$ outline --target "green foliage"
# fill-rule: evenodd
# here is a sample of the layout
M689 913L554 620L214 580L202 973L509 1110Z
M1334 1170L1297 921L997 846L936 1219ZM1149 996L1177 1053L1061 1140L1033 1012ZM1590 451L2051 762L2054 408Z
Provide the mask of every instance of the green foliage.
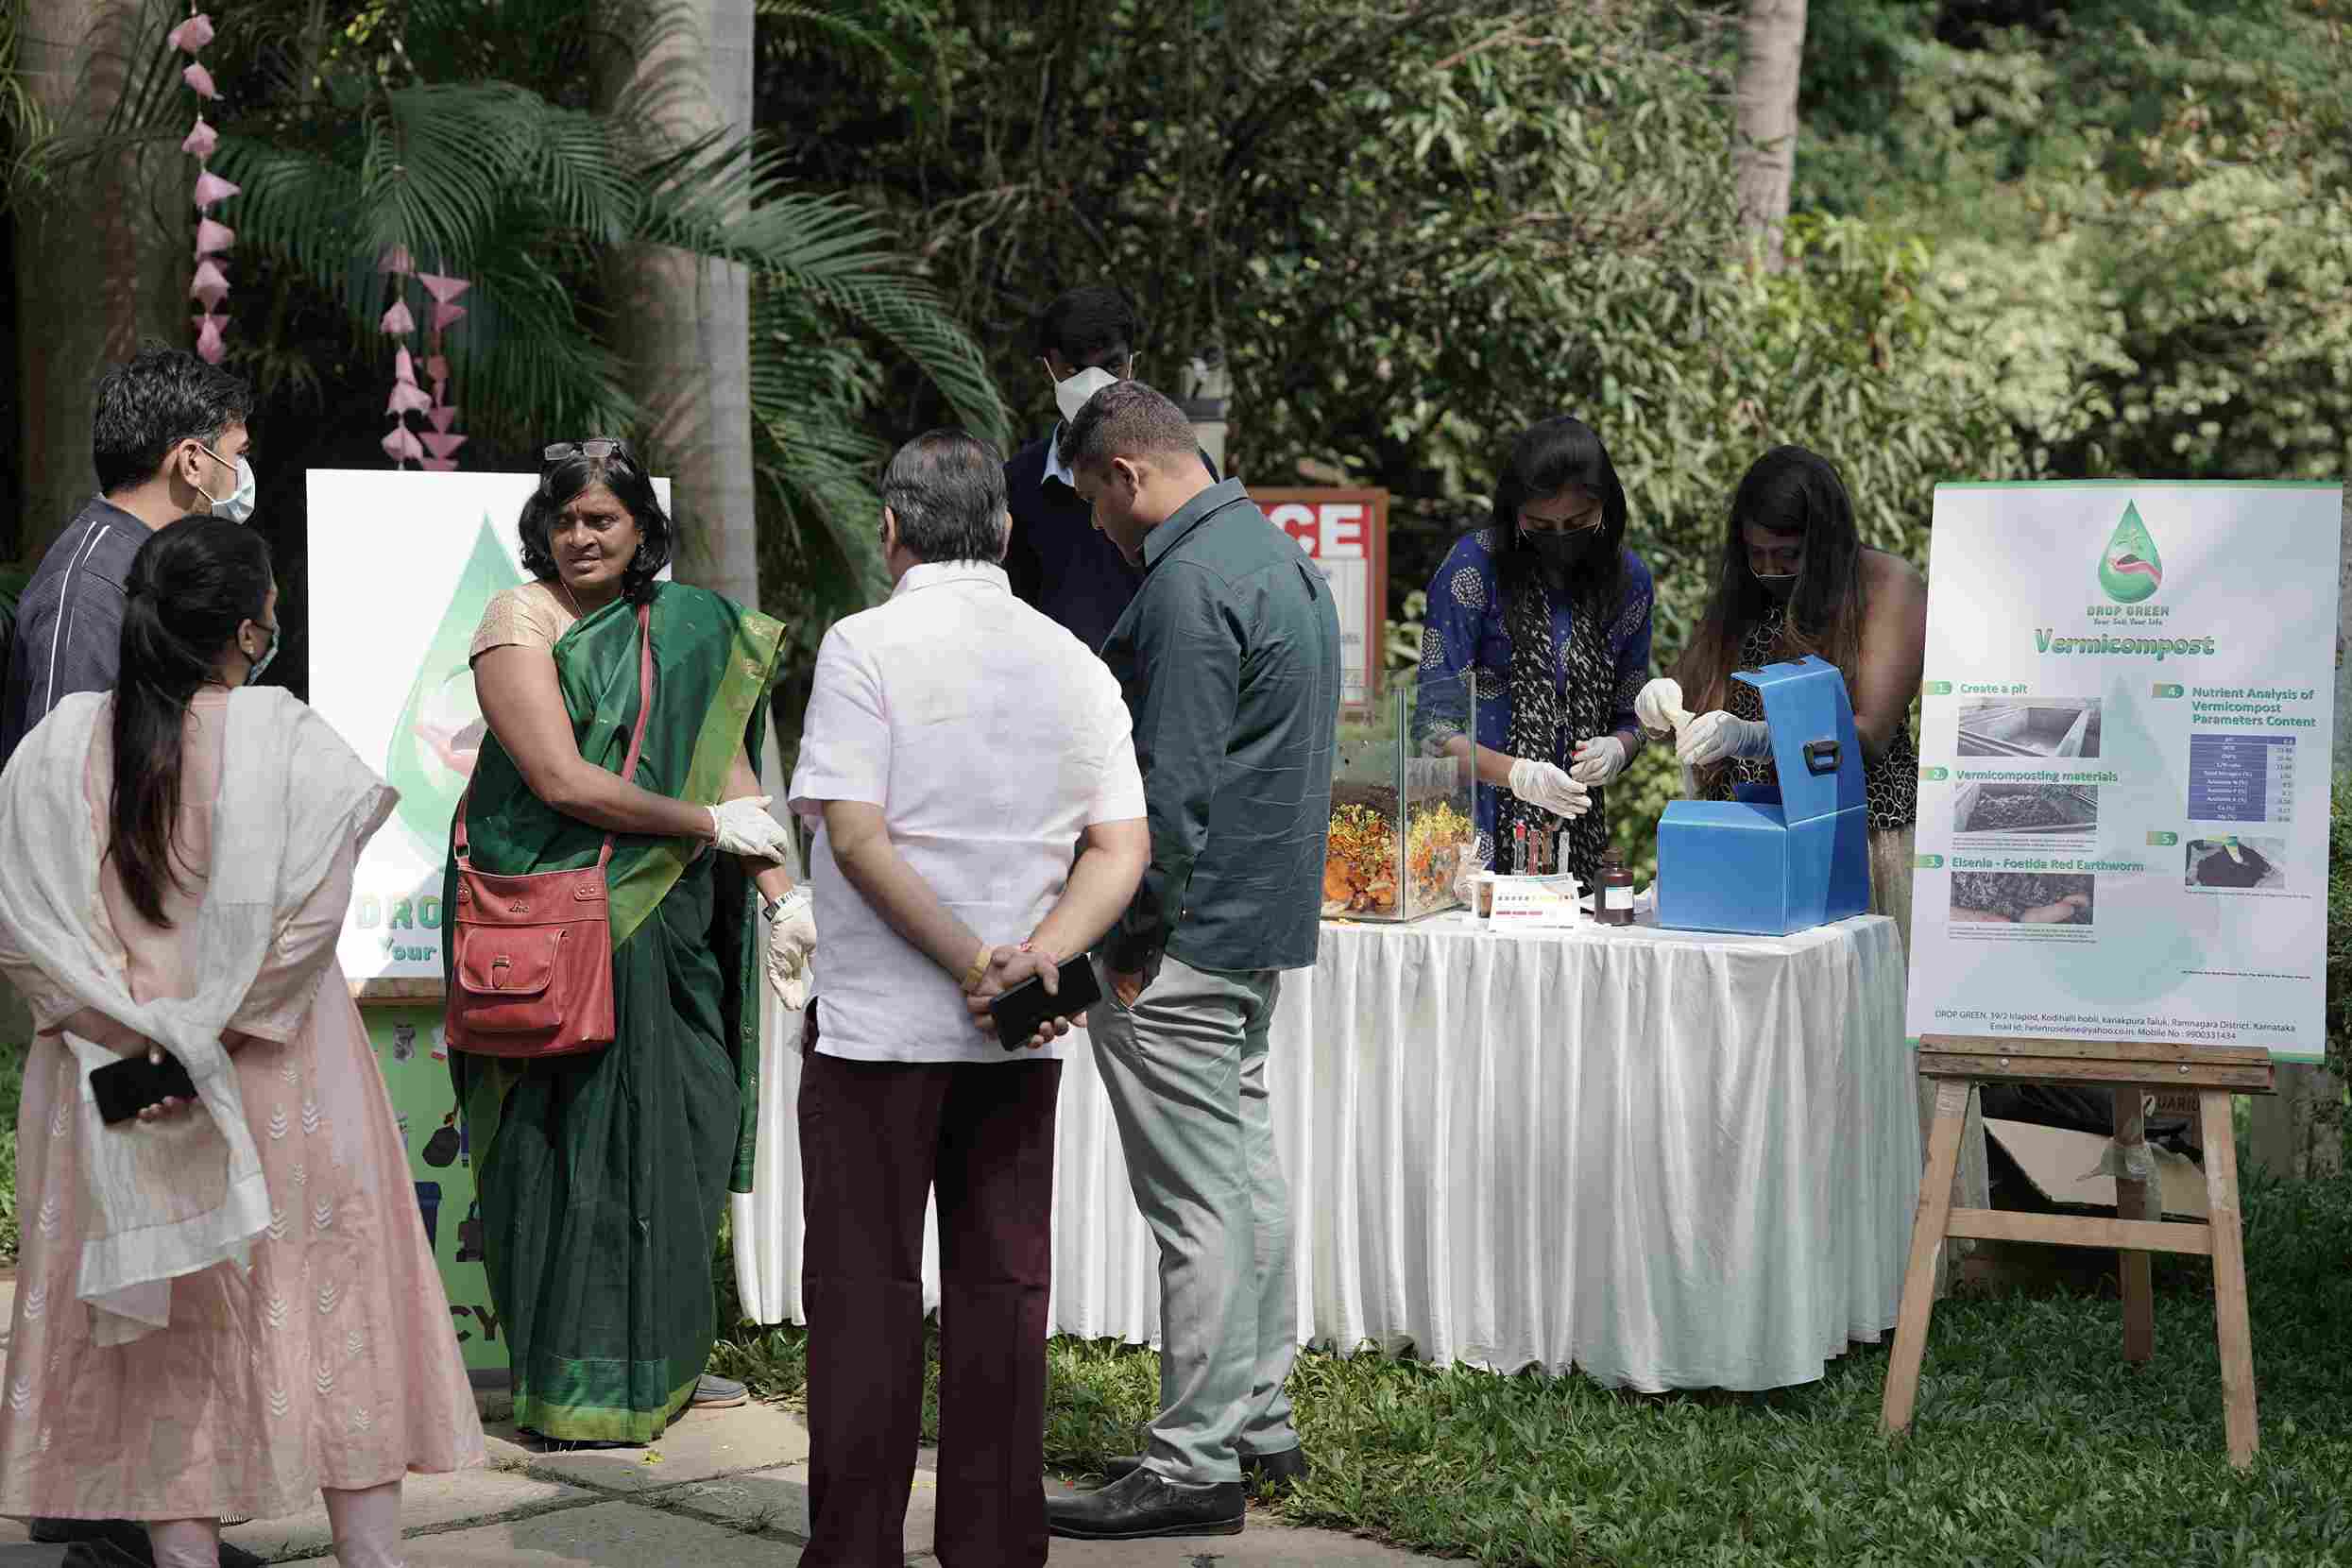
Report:
M2352 771L2338 770L2332 779L2329 829L2325 980L2326 988L2326 1065L2346 1090L2336 1109L2342 1131L2347 1168L2352 1168Z
M2157 1360L2133 1369L2118 1355L2113 1300L2083 1295L1961 1296L1938 1304L1931 1329L1921 1404L1911 1439L1892 1445L1877 1431L1885 1351L1853 1346L1814 1385L1762 1393L1632 1394L1572 1376L1504 1375L1378 1355L1302 1354L1288 1387L1315 1473L1278 1510L1283 1521L1366 1533L1418 1551L1497 1564L2048 1564L2053 1568L2145 1562L2324 1563L2352 1556L2352 1521L2340 1484L2352 1468L2352 1387L2342 1378L2343 1323L2352 1320L2352 1174L2289 1184L2253 1171L2243 1193L2250 1308L2263 1421L2261 1454L2244 1475L2225 1462L2208 1264L2158 1260ZM1137 1448L1158 1401L1158 1356L1146 1349L1063 1338L1050 1343L1047 1448L1050 1463L1079 1474ZM771 1397L800 1397L808 1336L790 1328L731 1334L712 1364ZM936 1440L935 1358L923 1432Z
M0 1042L0 1268L13 1267L19 1250L19 1229L16 1199L17 1151L17 1108L21 1099L26 1048L21 1043Z

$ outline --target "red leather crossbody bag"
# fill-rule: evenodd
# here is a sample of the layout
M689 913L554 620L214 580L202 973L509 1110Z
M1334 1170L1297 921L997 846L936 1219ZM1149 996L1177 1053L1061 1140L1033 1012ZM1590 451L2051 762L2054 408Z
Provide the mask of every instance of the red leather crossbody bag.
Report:
M474 870L469 861L466 817L470 783L456 810L452 838L458 876L452 928L452 980L444 1008L448 1046L473 1054L509 1058L551 1057L600 1049L614 1041L616 1026L606 868L614 849L609 832L594 867L505 877ZM649 605L639 606L640 702L634 733L620 777L633 780L655 695Z

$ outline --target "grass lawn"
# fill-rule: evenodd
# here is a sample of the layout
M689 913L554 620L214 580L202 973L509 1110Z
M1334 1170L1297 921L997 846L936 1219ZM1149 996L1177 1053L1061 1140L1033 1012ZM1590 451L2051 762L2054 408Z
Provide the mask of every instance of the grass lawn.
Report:
M2352 1564L2352 1177L2289 1185L2251 1175L2244 1202L2262 1451L2243 1476L2225 1460L2207 1263L2158 1258L2157 1362L2137 1371L2122 1363L2119 1304L2089 1293L1965 1294L1937 1307L1913 1440L1893 1449L1875 1431L1886 1349L1856 1346L1816 1385L1762 1395L1630 1396L1575 1376L1497 1375L1377 1355L1302 1355L1290 1385L1315 1475L1278 1509L1285 1520L1364 1532L1421 1551L1498 1564ZM1144 1349L1063 1339L1052 1344L1048 1456L1075 1474L1108 1454L1134 1451L1155 1403L1157 1356ZM803 1387L806 1347L799 1332L743 1330L721 1346L713 1369L793 1399Z

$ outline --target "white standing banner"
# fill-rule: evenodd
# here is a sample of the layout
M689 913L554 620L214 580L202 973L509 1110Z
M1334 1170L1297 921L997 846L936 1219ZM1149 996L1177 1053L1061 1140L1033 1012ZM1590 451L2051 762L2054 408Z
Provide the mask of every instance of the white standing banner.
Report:
M442 878L451 821L485 733L468 657L486 604L499 590L523 584L518 532L520 510L538 482L535 473L313 470L307 476L311 705L401 793L400 807L363 854L337 953L351 980L442 978ZM669 508L670 481L656 478L656 498Z
M2318 1061L2324 1052L2325 946L2342 486L2334 484L2099 483L1938 486L1934 509L1909 1003L1910 1032L2264 1047L2280 1060Z

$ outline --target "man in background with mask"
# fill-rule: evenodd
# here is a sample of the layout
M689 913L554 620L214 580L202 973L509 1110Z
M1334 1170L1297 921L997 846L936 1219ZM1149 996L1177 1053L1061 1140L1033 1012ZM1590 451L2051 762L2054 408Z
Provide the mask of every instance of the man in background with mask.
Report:
M1037 322L1037 348L1045 372L1053 383L1060 420L1047 437L1023 447L1004 467L1014 524L1004 564L1014 594L1099 652L1141 583L1141 575L1094 526L1090 509L1080 497L1060 448L1061 436L1096 391L1133 375L1140 324L1127 295L1112 285L1088 285L1064 293L1049 304ZM1217 471L1203 452L1202 461L1213 481Z
M109 367L98 382L91 449L98 490L50 548L22 595L0 697L0 769L58 702L76 692L111 690L116 683L125 579L134 554L151 533L188 514L213 514L244 522L253 511L254 477L247 456L253 396L245 382L185 352L150 343L127 363Z

